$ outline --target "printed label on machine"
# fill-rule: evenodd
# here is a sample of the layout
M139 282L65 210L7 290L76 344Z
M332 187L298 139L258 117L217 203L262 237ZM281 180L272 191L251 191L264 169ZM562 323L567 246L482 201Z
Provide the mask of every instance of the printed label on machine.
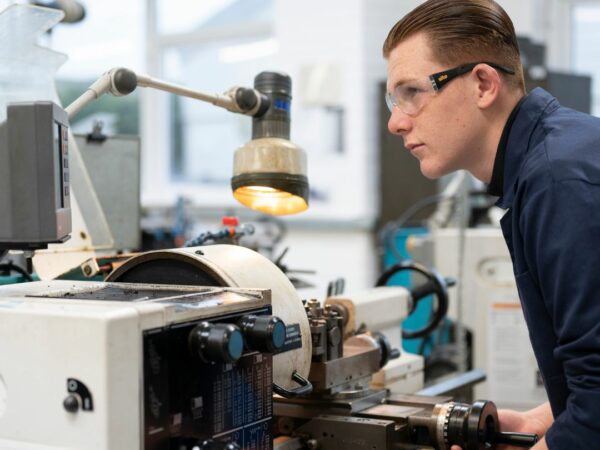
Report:
M222 434L213 436L220 442L235 442L243 448L246 449L267 449L272 448L272 438L271 423L270 419L264 419L264 420L255 424L241 428Z
M533 406L543 402L545 395L542 387L538 384L537 379L538 370L533 351L529 343L528 334L521 306L517 301L505 298L491 303L488 318L488 365L489 397L495 399L500 399L508 406L519 405L523 407Z
M286 338L284 344L281 349L276 353L282 353L296 349L302 348L302 336L300 328L300 324L296 323L297 324L290 324L286 326Z
M231 365L209 368L207 372L213 372L208 378L212 378L210 395L212 430L214 435L268 418L272 416L271 390L272 368L270 355L256 353L241 358L237 363L235 369Z

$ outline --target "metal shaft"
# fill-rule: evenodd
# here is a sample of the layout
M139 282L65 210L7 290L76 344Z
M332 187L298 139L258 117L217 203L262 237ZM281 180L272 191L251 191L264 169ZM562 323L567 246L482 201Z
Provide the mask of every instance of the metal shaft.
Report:
M538 435L529 433L505 432L498 432L495 436L495 444L504 444L513 446L529 448L536 444L538 440Z

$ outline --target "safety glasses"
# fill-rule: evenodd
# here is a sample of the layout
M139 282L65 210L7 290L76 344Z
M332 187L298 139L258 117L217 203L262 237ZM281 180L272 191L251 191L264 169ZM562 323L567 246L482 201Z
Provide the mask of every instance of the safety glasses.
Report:
M478 62L461 65L448 70L432 74L426 78L404 82L394 87L393 91L385 93L385 101L391 113L395 107L409 116L415 116L424 106L428 98L440 90L453 79L469 72L479 64L485 64L510 75L514 75L515 71L505 66L489 62Z

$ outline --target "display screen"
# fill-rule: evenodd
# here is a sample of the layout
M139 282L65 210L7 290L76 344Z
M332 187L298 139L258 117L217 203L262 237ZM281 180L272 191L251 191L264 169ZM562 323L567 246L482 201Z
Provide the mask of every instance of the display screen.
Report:
M55 161L55 195L57 208L65 208L64 189L63 168L62 139L61 126L59 123L55 122L53 126L53 150Z

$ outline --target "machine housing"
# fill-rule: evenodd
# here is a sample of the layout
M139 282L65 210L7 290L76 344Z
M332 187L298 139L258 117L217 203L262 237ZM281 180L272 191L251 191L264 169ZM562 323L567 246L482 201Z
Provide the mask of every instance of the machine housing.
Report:
M52 281L0 287L0 448L23 448L87 450L190 450L205 440L236 443L243 448L270 449L272 445L272 358L270 354L245 350L238 362L204 361L189 351L190 332L200 323L234 324L247 314L268 315L271 311L269 290L146 285L65 281Z
M48 243L62 242L66 240L71 232L71 209L68 146L68 117L64 110L52 102L11 103L7 108L7 120L0 125L0 217L0 248L31 250L41 248L46 248Z

